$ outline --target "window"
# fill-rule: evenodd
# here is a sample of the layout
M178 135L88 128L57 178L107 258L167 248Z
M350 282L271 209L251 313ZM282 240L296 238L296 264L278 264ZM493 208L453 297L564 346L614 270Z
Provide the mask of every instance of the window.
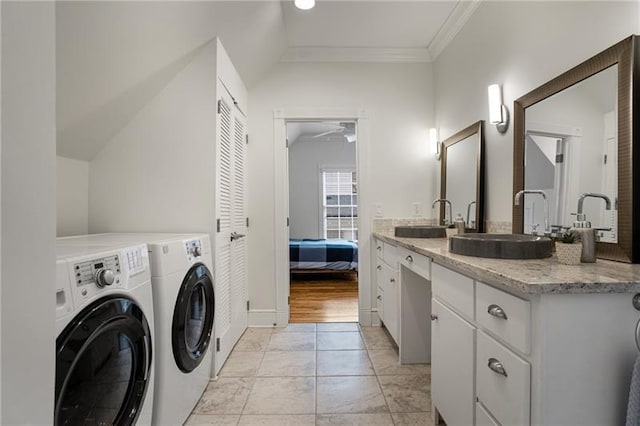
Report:
M330 170L323 170L322 175L323 197L322 201L323 209L323 227L324 237L328 239L342 239L357 240L357 191L356 172L345 170L340 171Z

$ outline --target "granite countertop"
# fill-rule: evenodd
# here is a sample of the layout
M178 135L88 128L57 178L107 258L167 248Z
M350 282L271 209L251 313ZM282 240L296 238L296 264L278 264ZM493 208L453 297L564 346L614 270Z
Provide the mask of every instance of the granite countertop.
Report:
M374 237L392 244L406 248L431 258L440 265L449 267L476 279L497 285L526 294L608 293L627 293L640 292L640 264L635 265L598 259L595 263L583 263L575 266L559 264L555 256L546 259L516 260L485 258L460 255L449 252L447 240L443 238L423 239L395 237L392 232L373 232Z

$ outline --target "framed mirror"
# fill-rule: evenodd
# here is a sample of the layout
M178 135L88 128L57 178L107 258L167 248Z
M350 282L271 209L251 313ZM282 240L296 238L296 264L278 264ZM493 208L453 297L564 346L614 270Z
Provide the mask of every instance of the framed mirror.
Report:
M441 173L441 198L449 200L451 209L448 213L446 203L440 203L440 224L443 224L447 214L450 214L452 219L461 214L465 221L465 226L469 232L483 232L484 228L484 167L483 162L484 144L483 121L478 121L448 138L442 142Z
M636 263L640 260L640 250L634 246L640 226L634 218L634 212L640 208L640 197L633 197L634 180L638 180L640 154L633 150L633 131L639 124L633 113L634 98L632 92L633 83L638 67L639 49L637 36L631 36L514 101L514 165L513 196L525 189L524 201L513 207L513 233L555 234L569 227L576 221L578 213L595 228L598 241L596 245L597 258Z

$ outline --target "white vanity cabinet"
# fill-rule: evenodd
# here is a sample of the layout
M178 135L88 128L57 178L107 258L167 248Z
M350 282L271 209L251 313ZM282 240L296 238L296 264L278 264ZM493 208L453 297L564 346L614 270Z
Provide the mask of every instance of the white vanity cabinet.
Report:
M486 420L505 425L528 425L530 421L530 363L519 354L505 345L528 351L530 339L530 302L501 291L437 264L432 264L432 285L433 291L431 325L432 347L432 399L434 406L449 425L491 424Z
M507 291L471 278L433 262L431 270L433 296L431 329L432 341L432 399L435 411L450 425L613 425L624 424L631 374L634 362L639 353L634 340L635 326L640 316L630 303L634 293L555 293L527 294Z
M391 336L398 345L399 342L399 297L397 261L397 247L385 242L375 239L376 258L377 304L379 317Z
M442 416L448 425L566 425L599 426L624 424L633 367L640 351L635 341L635 329L640 317L632 302L635 293L640 293L640 267L599 260L595 263L576 266L559 265L553 258L541 260L491 260L449 254L445 241L413 240L395 239L387 235L376 239L378 275L378 313L398 344L400 363L431 363L431 393L435 417ZM391 277L396 278L396 286L391 286Z

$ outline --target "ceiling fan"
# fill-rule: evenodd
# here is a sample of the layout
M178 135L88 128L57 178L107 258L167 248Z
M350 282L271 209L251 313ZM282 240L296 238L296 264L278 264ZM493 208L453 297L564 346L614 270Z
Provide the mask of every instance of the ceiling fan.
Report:
M317 134L312 137L316 138L335 134L338 135L343 135L349 143L355 142L356 139L355 134L355 122L340 122L336 124L336 128Z

